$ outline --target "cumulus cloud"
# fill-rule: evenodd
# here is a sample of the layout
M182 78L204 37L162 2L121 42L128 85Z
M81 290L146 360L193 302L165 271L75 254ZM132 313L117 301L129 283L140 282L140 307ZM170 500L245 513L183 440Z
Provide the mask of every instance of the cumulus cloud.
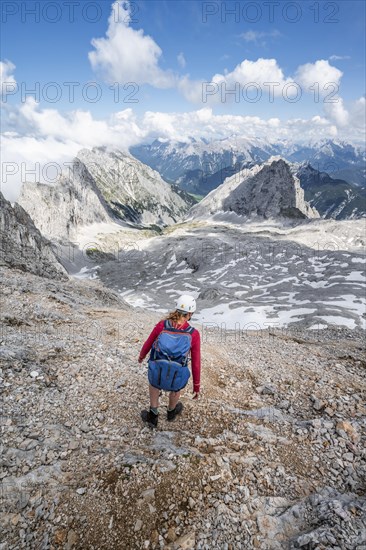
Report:
M208 81L201 80L191 81L188 76L182 77L178 83L178 88L183 94L187 100L196 103L204 103L213 104L231 102L235 101L239 102L244 90L247 95L251 98L251 94L263 94L266 98L268 93L279 96L282 94L284 86L292 82L292 78L285 78L282 70L278 65L276 59L270 59L260 58L255 61L245 59L235 67L233 71L223 74L217 73Z
M174 85L174 76L172 72L163 70L158 65L163 51L150 36L144 34L142 29L136 30L130 27L131 17L130 3L120 0L116 0L112 6L112 12L108 21L108 27L105 38L93 38L92 43L95 49L88 54L90 62L94 70L102 75L105 80L110 83L118 82L122 83L133 82L137 84L150 84L157 88L168 88Z
M334 122L337 127L341 128L347 126L349 122L349 112L345 109L342 97L338 96L334 98L334 102L324 103L324 110L329 120Z
M349 122L349 114L344 105L343 99L338 95L341 78L344 73L337 68L329 64L328 60L318 60L314 63L309 63L299 66L296 72L296 80L307 90L311 90L314 94L315 101L319 100L318 95L322 102L324 111L329 121L335 124L337 128L344 128Z
M5 99L7 94L13 92L16 88L16 81L13 73L16 67L11 61L6 60L4 61L0 61L0 80L1 98Z
M366 130L366 96L361 96L360 98L352 102L349 109L349 117L350 127L351 127L362 132L364 137Z
M330 123L342 128L348 124L349 115L339 94L339 87L343 72L323 59L301 65L296 70L294 76L286 75L275 58L259 58L255 60L244 59L231 70L225 70L224 74L216 73L208 80L200 79L192 80L189 75L178 75L169 70L163 70L159 65L163 52L152 37L145 35L142 29L136 30L131 27L131 13L129 1L117 0L113 3L105 38L98 38L91 40L95 50L89 53L89 59L94 70L100 73L107 82L134 82L138 84L149 84L156 88L176 88L188 102L198 105L215 105L242 101L243 97L249 101L258 101L284 97L285 101L312 94L317 102L321 100L324 104L324 113ZM241 35L242 39L248 42L256 42L266 37L276 37L282 34L276 29L269 32L248 30ZM180 66L184 68L186 64L184 55L181 51L176 58ZM342 57L333 55L330 59L336 59Z
M213 81L219 82L224 80L229 86L237 82L242 86L246 85L250 83L255 83L264 88L266 82L277 83L283 87L286 83L291 81L291 79L286 79L281 68L278 65L276 59L270 59L260 58L255 61L251 61L246 59L236 66L234 70L224 75L217 74L213 77Z
M324 95L329 94L332 90L330 89L329 84L334 85L338 89L343 72L337 68L329 64L328 60L318 60L314 63L307 63L298 67L295 74L294 80L300 84L304 89L308 91L310 87L314 86L314 82L319 84L319 94Z
M310 119L296 118L285 121L275 117L264 119L257 116L249 116L225 114L221 115L215 114L210 106L190 112L176 113L148 112L138 117L131 109L115 112L106 120L96 120L90 112L77 110L63 115L52 109L42 109L32 98L28 98L27 102L19 108L16 114L16 122L23 127L27 126L27 135L23 135L15 130L4 133L2 139L2 188L6 197L11 200L16 200L23 181L39 181L52 184L52 178L59 173L53 164L58 163L60 170L84 147L105 146L110 149L128 150L129 147L143 141L151 141L156 138L171 140L188 141L192 138L223 139L229 135L262 138L272 141L287 139L297 142L322 138L339 137L345 139L362 138L364 130L361 121L356 129L350 125L344 126L340 132L334 122L318 115ZM351 110L352 116L356 119L365 106L365 97L354 102Z
M297 141L304 141L322 137L335 137L334 130L334 125L325 118L317 116L310 119L297 118L286 121L273 117L266 120L256 116L233 115L229 114L219 115L214 114L211 107L206 107L195 111L184 113L170 113L146 112L141 122L150 139L156 138L169 139L180 141L187 141L191 138L220 139L226 138L229 134L250 137L257 137L273 141L280 139L287 139Z
M10 118L13 122L13 131L5 132L2 136L2 153L1 174L2 190L9 200L15 200L19 194L22 183L26 181L37 181L51 184L55 173L59 175L63 169L67 168L66 162L70 162L80 149L101 146L105 146L112 149L127 150L130 146L139 142L145 137L146 133L138 124L131 108L112 114L108 120L96 120L89 111L74 110L64 115L53 109L42 109L30 96L26 102L11 114ZM16 129L26 129L26 136Z
M209 81L192 81L187 77L182 78L178 84L178 88L189 101L197 103L205 102L210 104L230 102L241 98L243 93L252 98L251 94L260 94L258 99L267 98L269 94L273 97L283 97L291 99L297 96L299 86L302 93L313 94L317 93L320 97L331 96L338 93L341 78L343 74L340 70L333 66L326 60L318 60L314 63L308 63L298 67L293 77L285 75L275 58L259 58L254 61L246 59L241 62L231 71L224 74L214 74ZM341 119L340 113L341 109L338 105L338 109L329 108L328 113L339 112L338 118ZM233 89L237 91L237 96L233 93Z
M183 95L185 99L191 103L197 104L201 104L205 99L205 91L208 87L204 88L206 83L202 80L191 80L189 75L184 75L186 76L181 77L177 83L177 88L179 92ZM215 100L217 104L220 100L219 94L215 94L215 96L209 98L212 103Z

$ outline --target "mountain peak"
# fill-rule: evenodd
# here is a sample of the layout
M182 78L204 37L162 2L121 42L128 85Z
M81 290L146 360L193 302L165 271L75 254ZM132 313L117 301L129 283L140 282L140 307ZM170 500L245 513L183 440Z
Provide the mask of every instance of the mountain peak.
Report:
M243 170L228 178L216 189L210 193L197 205L191 208L189 217L199 217L220 212L234 212L239 215L247 217L258 216L264 218L314 218L319 217L318 212L310 207L304 199L304 191L300 186L299 179L292 173L290 165L280 156L275 156L261 165L256 165L252 168Z
M153 225L162 226L177 222L186 212L194 200L182 191L178 193L155 171L128 154L117 150L111 151L99 147L91 150L82 148L74 159L68 175L63 174L54 186L41 185L30 183L23 185L19 202L29 213L37 226L44 235L61 238L71 238L79 226L102 222L117 222L123 225L127 223L142 227Z

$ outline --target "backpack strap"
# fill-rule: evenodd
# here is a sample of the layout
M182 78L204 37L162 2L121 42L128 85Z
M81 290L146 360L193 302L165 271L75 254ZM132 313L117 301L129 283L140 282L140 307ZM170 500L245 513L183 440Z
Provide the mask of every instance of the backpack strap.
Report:
M175 331L192 334L196 329L194 327L190 326L188 328L181 330L183 329L178 329L174 327L173 326L170 321L171 320L166 319L165 321L164 319L164 330Z

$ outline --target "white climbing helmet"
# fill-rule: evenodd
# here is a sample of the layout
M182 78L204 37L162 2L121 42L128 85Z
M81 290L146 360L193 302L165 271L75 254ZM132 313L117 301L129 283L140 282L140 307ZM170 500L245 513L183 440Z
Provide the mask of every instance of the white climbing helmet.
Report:
M188 295L181 295L176 301L175 306L178 311L186 313L191 313L195 312L196 308L196 301L192 296Z

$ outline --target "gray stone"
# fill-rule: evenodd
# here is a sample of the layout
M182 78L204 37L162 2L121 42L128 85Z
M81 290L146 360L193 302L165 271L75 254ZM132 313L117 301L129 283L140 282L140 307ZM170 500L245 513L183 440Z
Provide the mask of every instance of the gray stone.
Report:
M4 197L0 191L0 206L1 264L16 268L38 275L51 278L67 280L67 275L66 271L56 258L50 242L42 235L25 209L17 203L12 206Z
M137 519L137 520L134 527L134 531L136 532L141 530L143 524L141 520L139 519Z

